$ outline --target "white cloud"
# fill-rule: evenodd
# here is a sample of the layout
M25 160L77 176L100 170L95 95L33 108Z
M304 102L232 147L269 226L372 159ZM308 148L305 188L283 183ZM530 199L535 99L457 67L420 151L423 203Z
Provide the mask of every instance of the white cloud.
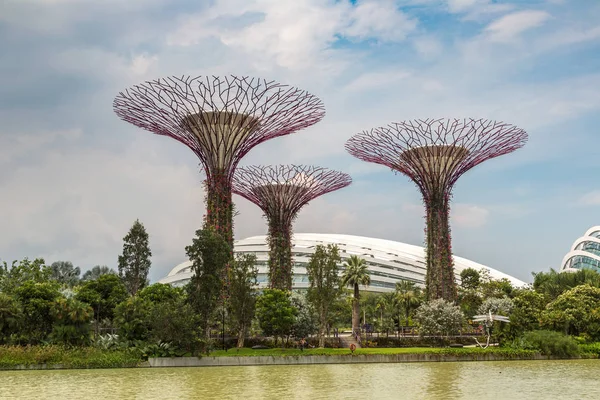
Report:
M589 206L600 206L600 190L597 190L587 193L580 198L578 202L580 205Z
M481 228L486 224L490 213L488 209L476 205L458 203L451 206L451 217L452 223L459 227L468 228Z
M496 20L487 26L485 30L490 40L496 42L507 42L512 40L519 36L522 33L526 31L540 26L551 17L550 14L544 11L528 10L511 13Z
M331 58L330 47L341 36L356 40L372 39L383 41L401 41L416 28L416 21L399 11L392 0L379 1L369 0L360 1L355 5L345 2L302 0L291 2L284 2L277 0L265 0L254 3L246 2L240 3L234 0L222 0L215 3L210 9L183 19L177 30L168 36L168 43L172 45L187 46L196 45L206 38L215 37L228 46L241 50L247 54L248 59L259 65L273 59L280 66L290 69L306 69Z

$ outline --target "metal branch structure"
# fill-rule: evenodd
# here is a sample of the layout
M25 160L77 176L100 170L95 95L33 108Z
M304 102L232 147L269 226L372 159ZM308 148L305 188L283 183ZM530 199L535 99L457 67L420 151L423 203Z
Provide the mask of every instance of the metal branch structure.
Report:
M199 158L206 174L206 208L205 223L221 234L233 249L233 210L231 186L234 172L241 158L257 145L269 139L289 134L315 124L325 116L324 104L316 97L302 90L272 81L247 77L225 76L209 76L191 77L181 76L148 81L125 90L114 99L113 109L121 119L156 134L170 137L188 146Z
M357 134L348 140L345 147L350 154L362 160L386 166L409 177L417 186L421 192L426 209L426 240L427 262L426 285L428 299L442 298L451 301L456 301L457 291L453 265L449 219L450 201L454 183L468 170L485 161L514 151L524 146L528 137L525 131L513 125L481 119L428 119L393 123Z
M280 165L278 166L251 166L238 168L234 176L233 185L233 192L245 198L260 207L268 221L269 269L270 287L285 290L292 290L292 225L302 207L312 200L327 193L343 188L351 184L352 180L348 174L320 167L297 165Z

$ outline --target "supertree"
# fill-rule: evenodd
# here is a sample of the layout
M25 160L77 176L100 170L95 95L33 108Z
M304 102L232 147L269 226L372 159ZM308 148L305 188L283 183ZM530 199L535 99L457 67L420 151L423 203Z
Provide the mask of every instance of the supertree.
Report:
M459 177L475 166L489 159L509 153L524 146L527 140L527 133L518 127L504 123L479 119L428 119L394 123L357 134L348 140L345 147L350 154L362 160L384 165L409 177L417 186L421 192L426 209L426 257L427 261L426 288L428 299L441 298L455 302L457 294L452 255L449 219L449 207L453 187Z
M323 103L316 97L304 91L271 81L256 78L228 76L223 77L213 76L188 77L182 76L148 81L119 93L113 103L114 112L122 119L156 134L170 137L188 146L199 157L205 173L206 206L205 225L213 228L224 237L233 250L233 210L231 184L235 169L241 158L255 146L269 139L289 134L317 123L325 116Z
M233 181L233 192L245 198L260 207L268 222L268 233L267 242L269 246L269 281L271 287L284 290L292 290L292 225L302 207L312 200L322 195L348 186L352 181L349 175L344 173L319 167L298 165L280 165L278 166L250 166L238 168Z

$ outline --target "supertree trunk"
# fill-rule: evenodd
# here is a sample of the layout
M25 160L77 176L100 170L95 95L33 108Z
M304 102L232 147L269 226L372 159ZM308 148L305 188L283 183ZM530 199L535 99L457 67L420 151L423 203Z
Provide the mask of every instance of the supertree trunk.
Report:
M292 231L291 222L276 216L269 217L268 232L269 258L269 280L271 288L283 290L292 290L292 276L293 264L291 248L292 246Z
M426 284L427 298L430 300L441 298L452 302L456 301L457 295L457 289L455 280L454 269L451 246L451 240L449 222L449 197L442 192L433 194L426 202L427 208L426 212L427 226L426 230L427 244L427 265Z
M224 238L229 245L233 253L233 208L231 181L226 174L219 174L213 176L205 182L206 192L206 204L207 208L206 217L206 225L212 228Z

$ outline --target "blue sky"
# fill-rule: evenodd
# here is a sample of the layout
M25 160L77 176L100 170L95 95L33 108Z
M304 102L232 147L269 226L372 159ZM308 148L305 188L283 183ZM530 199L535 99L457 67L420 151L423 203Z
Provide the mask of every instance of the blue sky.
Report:
M418 192L409 179L379 166L366 164L345 153L342 145L352 134L393 121L426 117L478 117L502 120L528 130L530 142L518 152L489 161L464 174L455 187L451 219L455 253L530 282L531 272L557 268L572 242L600 220L600 111L600 2L593 0L513 0L387 0L337 1L315 0L214 0L210 1L158 0L4 0L0 5L0 225L0 260L43 257L49 262L68 259L85 270L99 263L115 267L125 234L137 217L148 229L154 255L151 279L156 280L185 258L184 248L202 223L203 197L198 160L183 144L145 132L118 119L112 110L112 100L120 90L142 81L170 75L236 74L263 77L302 87L323 99L328 113L323 121L309 129L264 143L250 152L241 164L308 163L342 170L353 175L354 185L311 202L301 213L294 228L298 232L331 232L364 235L417 244L423 244L423 210ZM235 234L238 238L265 233L266 226L257 207L238 197Z

